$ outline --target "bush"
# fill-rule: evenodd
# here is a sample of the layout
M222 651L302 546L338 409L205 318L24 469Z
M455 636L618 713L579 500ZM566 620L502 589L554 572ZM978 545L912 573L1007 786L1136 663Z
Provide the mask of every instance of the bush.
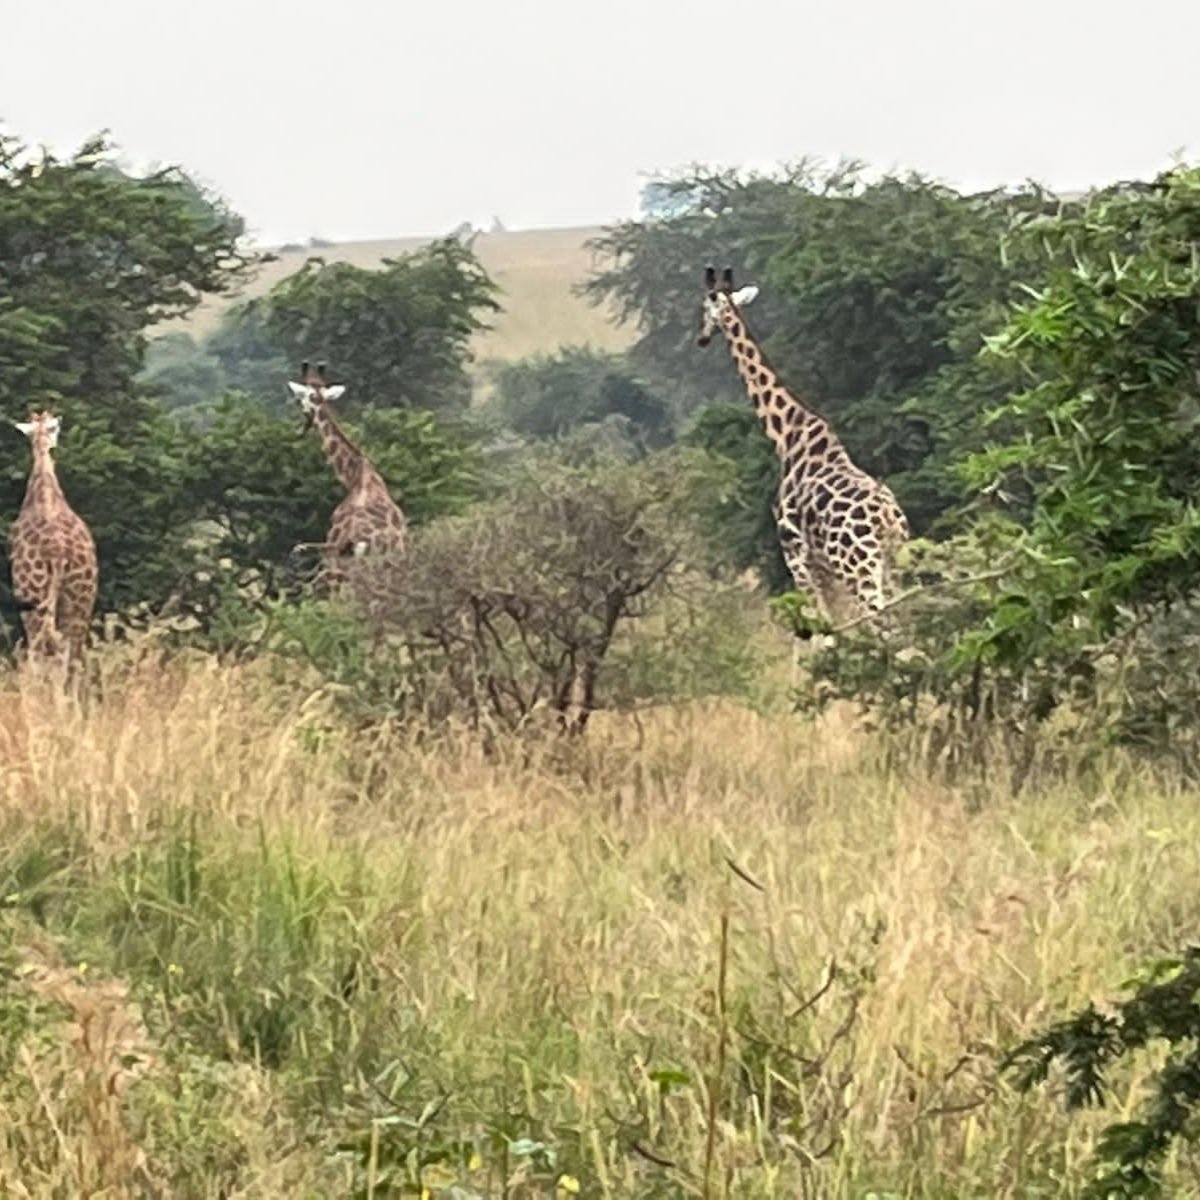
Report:
M1000 748L1022 778L1037 744L1054 752L1120 743L1194 762L1194 739L1178 736L1195 712L1189 680L1196 664L1195 583L1200 541L1194 445L1200 269L1191 248L1200 230L1200 172L1179 167L1148 187L1117 187L1091 198L1079 215L1032 223L1030 235L1047 243L1048 277L989 342L983 361L1022 378L1024 386L989 415L1001 438L966 458L962 474L980 493L963 533L942 548L933 591L918 591L892 614L899 634L884 644L857 635L815 655L812 669L827 694L861 699L891 726L926 727L929 747L957 763L987 759L986 747Z
M581 733L596 710L627 708L678 696L752 690L755 676L746 607L700 540L693 512L697 492L713 486L717 468L706 457L683 453L651 458L635 465L568 466L544 456L520 476L507 496L419 531L405 560L402 589L352 611L332 601L277 615L273 646L318 668L327 679L352 686L355 708L372 717L418 713L433 721L461 719L477 730L541 727L547 717L557 729Z
M1180 957L1155 959L1125 986L1133 994L1104 1013L1093 1004L1018 1046L1006 1059L1006 1066L1024 1091L1046 1080L1057 1065L1066 1075L1065 1100L1071 1109L1105 1104L1108 1077L1119 1062L1140 1055L1154 1043L1167 1046L1166 1059L1153 1071L1153 1083L1136 1119L1110 1124L1103 1133L1096 1149L1098 1172L1082 1194L1095 1200L1163 1195L1162 1166L1175 1143L1194 1144L1196 1137L1195 1109L1200 1102L1200 1018L1200 947L1191 947Z

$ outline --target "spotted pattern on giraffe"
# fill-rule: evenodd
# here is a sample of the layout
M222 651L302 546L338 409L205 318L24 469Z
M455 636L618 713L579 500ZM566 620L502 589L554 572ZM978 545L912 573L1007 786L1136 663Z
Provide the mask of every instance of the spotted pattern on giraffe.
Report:
M45 411L32 413L28 422L18 422L15 426L31 440L33 460L22 507L8 534L13 593L22 608L21 616L26 639L25 654L31 661L56 660L70 672L82 664L98 589L99 572L94 539L88 526L69 504L57 476L53 455L62 425L61 418Z
M711 266L706 271L699 344L705 347L718 328L722 333L741 379L781 463L781 475L773 510L785 562L798 589L810 594L831 624L866 617L884 608L893 597L894 556L909 536L908 521L889 487L857 466L826 420L794 396L770 366L747 325L738 305L748 304L758 292L753 287L734 291L732 272L726 269L720 282Z
M344 394L344 386L326 384L324 363L310 371L308 362L302 364L300 382L289 382L289 389L310 424L316 428L325 458L347 493L333 512L323 549L322 583L331 589L349 582L348 559L359 559L367 566L385 563L398 568L407 549L408 531L407 520L369 457L348 438L333 416L329 403ZM365 585L369 578L359 575Z

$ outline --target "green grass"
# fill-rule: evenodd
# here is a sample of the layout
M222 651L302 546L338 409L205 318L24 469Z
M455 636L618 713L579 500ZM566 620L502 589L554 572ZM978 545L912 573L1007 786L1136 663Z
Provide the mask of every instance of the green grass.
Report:
M600 723L569 760L538 747L489 761L465 741L420 745L339 730L325 696L201 658L166 665L126 656L104 662L105 698L82 710L3 683L0 701L0 1078L0 1194L19 1196L565 1196L652 1197L1029 1197L1078 1195L1094 1129L1135 1103L1148 1063L1119 1078L1111 1113L1068 1119L1050 1090L1018 1095L996 1076L996 1053L1087 998L1108 996L1147 954L1177 948L1197 926L1200 810L1194 790L1113 764L1083 783L1040 783L1016 798L883 768L883 748L839 717L818 725L711 703ZM1171 1195L1200 1195L1181 1161Z

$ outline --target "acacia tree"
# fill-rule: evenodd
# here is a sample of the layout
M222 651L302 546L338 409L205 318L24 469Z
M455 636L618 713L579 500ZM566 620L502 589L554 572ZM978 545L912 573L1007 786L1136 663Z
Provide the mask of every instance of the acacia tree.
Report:
M407 256L385 260L377 270L312 258L299 271L280 282L266 295L233 309L207 347L224 365L232 382L256 390L268 386L267 395L279 394L279 368L290 370L302 359L328 360L348 389L346 402L351 408L392 407L449 410L464 408L471 396L467 370L470 338L485 326L486 313L497 310L496 288L469 247L448 237Z
M726 582L695 522L697 494L719 486L723 468L707 456L679 450L650 455L633 464L599 453L571 466L541 448L510 472L503 496L416 532L404 563L404 587L386 603L371 602L366 612L326 605L315 614L301 606L277 613L275 645L345 685L353 710L364 715L418 715L438 723L453 716L482 731L538 727L545 717L559 730L581 733L596 710L626 708L671 696L711 694L750 687L754 671L749 637L737 624L743 597Z
M1096 195L1081 214L1037 225L1031 232L1047 247L1049 276L1014 313L1007 327L988 342L991 356L1016 364L1028 384L989 414L993 422L1018 431L969 457L963 471L972 487L1033 497L1019 572L998 600L995 612L964 649L1023 662L1109 639L1141 614L1193 594L1200 565L1200 478L1195 469L1200 411L1200 265L1194 249L1200 240L1200 168L1178 168L1147 186L1118 186Z
M171 422L136 382L146 348L146 330L159 321L187 313L205 293L228 291L244 277L256 260L239 247L240 221L179 171L170 168L135 178L115 168L111 144L97 137L67 159L29 148L13 136L0 136L0 412L12 419L31 406L51 406L65 418L59 461L65 488L96 534L101 572L101 606L109 607L164 597L175 575L187 499L179 468L181 447ZM0 535L19 507L28 468L28 447L21 438L0 433Z

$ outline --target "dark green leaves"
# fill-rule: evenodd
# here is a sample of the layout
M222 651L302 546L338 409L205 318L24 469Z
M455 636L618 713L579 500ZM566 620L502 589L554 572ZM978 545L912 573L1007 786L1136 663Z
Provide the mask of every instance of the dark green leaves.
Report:
M135 382L144 356L147 328L160 319L188 312L202 293L233 288L254 263L237 245L242 223L179 171L164 170L139 178L116 169L108 143L97 138L68 159L38 152L11 137L0 137L0 414L12 420L34 406L51 406L65 418L59 457L61 477L70 500L95 531L100 556L102 609L138 601L160 602L171 584L186 523L177 434L158 406L150 402ZM28 444L12 431L0 434L0 524L6 528L20 507L29 461Z
M304 268L279 284L263 299L254 301L227 317L228 330L217 338L219 356L235 371L240 357L238 331L245 333L255 354L268 350L294 370L302 359L329 361L334 378L348 385L346 404L353 408L365 406L440 409L463 408L471 392L465 371L470 338L483 327L486 314L497 309L494 286L469 248L450 237L404 258L385 260L378 271L311 258Z

